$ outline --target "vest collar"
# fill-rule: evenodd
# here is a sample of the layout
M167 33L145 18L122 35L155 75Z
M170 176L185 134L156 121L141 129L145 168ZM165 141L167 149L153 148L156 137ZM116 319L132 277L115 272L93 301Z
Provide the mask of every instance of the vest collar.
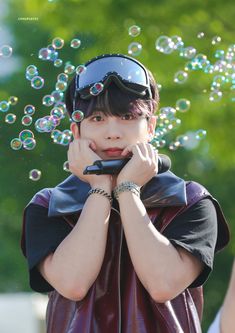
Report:
M185 181L172 173L173 172L168 171L161 174L154 176L146 185L142 187L141 194L141 198L146 208L177 206L185 205L187 203L186 196L186 190ZM82 181L74 175L71 175L58 185L52 189L48 210L48 217L66 215L76 213L82 209L88 196L88 192L90 189L90 185Z

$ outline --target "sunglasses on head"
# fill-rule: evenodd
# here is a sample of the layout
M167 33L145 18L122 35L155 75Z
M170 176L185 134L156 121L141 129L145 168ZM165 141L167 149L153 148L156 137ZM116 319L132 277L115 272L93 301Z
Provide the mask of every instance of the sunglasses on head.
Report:
M76 75L75 81L76 95L79 94L81 99L88 99L92 97L91 88L96 84L102 83L102 90L105 90L111 82L114 82L119 88L143 98L150 98L152 97L148 73L145 67L139 62L131 57L119 54L107 54L92 59L85 64L84 69L81 73Z

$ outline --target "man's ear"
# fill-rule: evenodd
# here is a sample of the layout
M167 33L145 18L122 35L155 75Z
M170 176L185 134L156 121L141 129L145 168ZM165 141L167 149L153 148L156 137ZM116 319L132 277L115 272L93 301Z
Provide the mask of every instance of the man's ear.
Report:
M149 118L148 123L148 133L149 137L148 140L149 142L154 138L156 125L157 121L157 117L155 116L151 116L151 118Z
M76 122L72 122L70 126L70 130L72 131L74 139L79 139L80 137L80 133L78 125Z

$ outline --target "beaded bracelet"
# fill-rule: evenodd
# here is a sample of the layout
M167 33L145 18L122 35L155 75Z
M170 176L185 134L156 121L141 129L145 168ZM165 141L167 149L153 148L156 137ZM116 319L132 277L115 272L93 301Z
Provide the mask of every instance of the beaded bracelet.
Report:
M88 193L88 196L92 194L99 194L105 197L109 200L109 201L112 206L112 200L113 202L112 196L109 194L104 190L100 188L93 188L95 189L90 189Z
M124 182L123 182L116 186L113 191L114 197L118 200L120 192L121 193L127 191L129 191L133 193L139 197L140 197L140 186L132 182L128 181Z

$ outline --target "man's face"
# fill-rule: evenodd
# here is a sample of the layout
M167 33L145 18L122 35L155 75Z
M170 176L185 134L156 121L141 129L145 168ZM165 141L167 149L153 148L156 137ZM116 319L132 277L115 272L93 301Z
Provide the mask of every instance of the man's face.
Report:
M89 117L84 119L80 124L80 131L79 135L81 139L89 139L95 142L97 148L95 152L99 155L101 159L116 159L121 157L121 153L126 146L142 142L145 143L149 142L153 138L156 122L156 117L152 116L149 120L144 116L134 116L130 113L120 116L107 116L101 111L96 111Z

